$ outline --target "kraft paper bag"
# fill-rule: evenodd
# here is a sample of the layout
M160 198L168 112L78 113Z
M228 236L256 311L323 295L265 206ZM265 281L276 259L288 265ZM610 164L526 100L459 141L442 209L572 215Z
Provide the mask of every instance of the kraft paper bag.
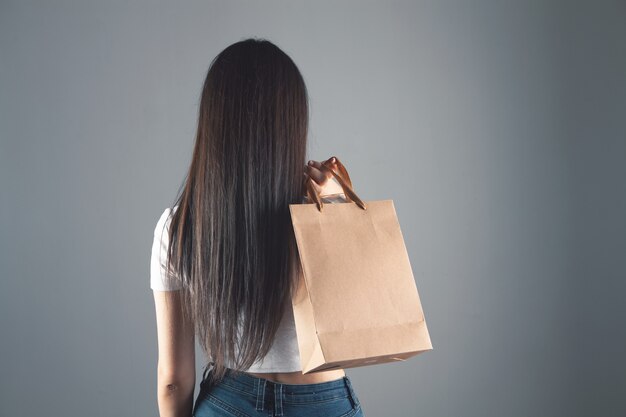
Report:
M343 203L323 203L336 200L319 196L308 177L305 185L311 204L290 204L290 212L303 273L292 301L295 324L303 374L337 368L348 368L406 360L415 355L433 349L406 248L392 199L362 202L352 189L352 184L343 164L337 160L338 173L330 169L330 159L321 164L324 170L329 170L344 190L345 198Z

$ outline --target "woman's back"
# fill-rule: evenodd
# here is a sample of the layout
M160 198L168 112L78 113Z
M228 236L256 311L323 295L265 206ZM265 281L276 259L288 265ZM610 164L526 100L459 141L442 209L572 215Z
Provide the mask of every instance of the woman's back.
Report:
M324 416L343 415L358 409L343 369L302 374L291 304L291 299L302 273L288 205L302 203L304 177L313 176L320 187L325 186L327 177L306 164L309 107L307 90L301 73L289 56L271 42L260 39L247 39L228 46L213 59L203 84L198 115L198 123L192 158L181 192L160 217L154 233L151 285L155 298L159 351L158 366L159 408L175 414L190 412L195 376L195 342L199 342L207 360L203 387L207 400L236 415L250 415L247 411L236 411L232 402L247 400L254 394L255 410L265 406L265 387L276 389L273 406L276 414L289 409L295 415L307 417L307 407L314 414L315 403L329 400L320 389L345 400L337 404L337 414L324 407ZM283 388L291 394L284 398Z

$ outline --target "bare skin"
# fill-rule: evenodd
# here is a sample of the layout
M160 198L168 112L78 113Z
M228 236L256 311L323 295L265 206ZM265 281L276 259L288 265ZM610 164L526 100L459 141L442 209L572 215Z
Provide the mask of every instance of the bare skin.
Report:
M300 371L294 372L270 373L263 373L245 372L248 374L259 378L263 378L271 381L286 384L311 384L325 382L341 378L346 375L344 369L332 369L334 370L316 372L308 374L304 374Z
M344 370L340 368L327 371L321 371L303 375L301 371L292 372L258 373L248 372L248 374L259 378L263 378L275 382L289 384L311 384L325 382L342 378L345 374ZM335 180L330 180L331 174L326 174L320 170L321 161L311 161L311 164L307 165L304 172L304 176L309 176L314 180L313 184L321 196L344 192L341 187ZM332 168L337 172L336 164L333 162Z

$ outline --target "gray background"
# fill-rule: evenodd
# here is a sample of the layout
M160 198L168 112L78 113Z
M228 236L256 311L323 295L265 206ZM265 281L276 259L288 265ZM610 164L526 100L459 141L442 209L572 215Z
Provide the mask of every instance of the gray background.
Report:
M210 60L225 47L249 36L267 37L291 55L303 73L311 96L310 158L319 160L335 154L347 165L359 195L366 200L394 199L435 349L402 363L348 369L367 416L625 416L626 410L626 5L624 1L298 2L259 2L3 1L0 11L0 415L95 416L156 416L156 326L148 273L153 227L181 184L190 159L200 91ZM203 359L197 346L198 371Z

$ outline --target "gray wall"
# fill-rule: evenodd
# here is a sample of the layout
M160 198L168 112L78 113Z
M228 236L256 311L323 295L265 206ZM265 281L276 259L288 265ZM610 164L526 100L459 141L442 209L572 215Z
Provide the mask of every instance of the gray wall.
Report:
M211 58L228 45L249 36L267 37L284 49L301 68L311 94L310 158L338 155L350 170L356 190L366 200L394 198L435 349L404 362L347 370L368 416L626 416L626 116L626 4L622 1L554 2L547 1L317 2L166 2L1 1L0 10L0 416L30 415L123 417L156 415L156 329L148 266L153 226L178 189L190 159L201 85ZM197 346L198 371L203 358Z

